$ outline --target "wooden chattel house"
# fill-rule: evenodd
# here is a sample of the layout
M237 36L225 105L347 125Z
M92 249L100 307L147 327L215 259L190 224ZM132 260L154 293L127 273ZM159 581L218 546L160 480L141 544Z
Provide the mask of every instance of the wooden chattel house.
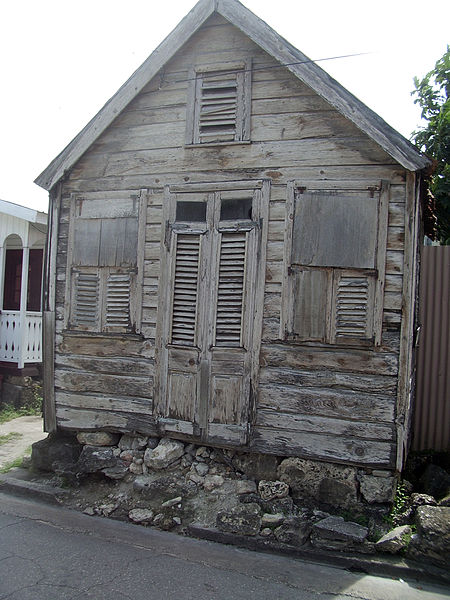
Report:
M44 315L46 430L138 432L257 452L400 470L407 445L412 391L417 252L419 242L421 173L430 163L409 142L236 0L201 0L36 181L50 192L51 206Z
M29 208L2 200L0 200L0 376L24 374L37 375L36 365L42 361L42 324L41 301L43 257L47 227L47 214Z

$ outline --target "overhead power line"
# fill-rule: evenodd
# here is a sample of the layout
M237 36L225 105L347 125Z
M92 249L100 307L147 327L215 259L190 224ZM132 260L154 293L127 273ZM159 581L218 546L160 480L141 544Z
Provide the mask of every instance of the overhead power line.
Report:
M371 54L370 52L364 52L360 53L356 53L322 58L314 60L310 59L286 63L279 63L279 64L254 67L250 69L239 69L240 72L249 72L262 71L282 68L299 65L306 64L335 60L354 57L363 56ZM171 83L182 83L191 81L196 79L191 77L183 79L175 80ZM236 69L225 70L217 69L222 74L230 74L236 72ZM162 73L162 81L164 77L164 70ZM211 71L211 75L215 74Z

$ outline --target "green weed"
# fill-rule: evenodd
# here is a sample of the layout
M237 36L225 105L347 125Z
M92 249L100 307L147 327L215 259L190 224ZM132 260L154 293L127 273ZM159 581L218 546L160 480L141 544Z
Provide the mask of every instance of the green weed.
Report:
M23 457L20 457L12 461L8 462L2 467L0 467L0 474L4 474L8 472L12 469L18 467L22 466Z
M4 474L8 472L14 468L21 467L23 462L23 460L26 456L30 456L32 449L30 445L25 451L22 456L19 457L13 460L8 462L1 467L0 468L0 474Z
M395 522L396 517L400 516L401 514L405 512L408 507L409 497L406 486L403 482L399 482L397 485L396 491L392 507L390 513L384 518L387 523L392 526Z
M4 423L23 416L37 416L41 415L41 407L37 408L37 407L33 405L25 407L20 408L16 408L7 405L0 410L0 424Z
M10 441L19 439L24 436L23 435L19 433L15 432L11 432L9 433L4 435L0 435L0 446L5 444L9 442Z

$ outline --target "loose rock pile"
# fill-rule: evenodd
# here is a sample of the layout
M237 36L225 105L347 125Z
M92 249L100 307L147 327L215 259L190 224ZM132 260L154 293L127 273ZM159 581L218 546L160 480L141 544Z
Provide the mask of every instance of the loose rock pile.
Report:
M413 505L404 508L410 512L404 523L400 518L392 532L383 519L388 513L395 487L395 480L389 471L370 471L290 457L284 458L188 444L172 439L96 432L78 434L77 438L51 436L33 446L33 465L42 470L52 471L74 485L72 496L77 507L92 515L97 514L184 533L195 527L218 531L228 535L247 536L272 547L316 548L322 551L339 551L409 553L415 556L424 551L434 560L442 562L449 539L449 508L433 506L430 499L418 493ZM438 528L445 531L446 545L436 538ZM418 533L413 533L410 524L411 519L416 519Z

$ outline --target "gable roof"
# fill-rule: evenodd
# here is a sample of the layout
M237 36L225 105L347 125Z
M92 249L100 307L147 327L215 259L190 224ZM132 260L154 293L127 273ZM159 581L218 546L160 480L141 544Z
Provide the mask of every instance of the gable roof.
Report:
M422 169L430 165L431 161L417 150L411 143L330 76L320 67L289 43L262 20L236 0L200 0L194 7L84 128L35 180L37 184L45 189L50 190L78 160L130 102L215 11L221 15L295 75L340 112L377 143L395 160L407 170L414 171Z

